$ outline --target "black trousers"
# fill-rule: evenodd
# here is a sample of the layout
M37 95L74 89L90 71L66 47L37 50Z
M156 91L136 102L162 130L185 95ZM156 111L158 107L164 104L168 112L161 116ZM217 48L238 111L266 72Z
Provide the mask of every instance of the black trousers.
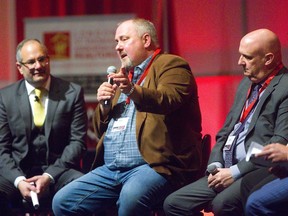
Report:
M219 193L208 187L208 183L207 176L206 176L174 192L168 196L165 200L163 205L166 216L192 216L199 215L201 210L208 207L213 211L215 215L220 216L241 216L243 212L241 200L241 193L240 188L241 182L241 178L236 181L226 189Z

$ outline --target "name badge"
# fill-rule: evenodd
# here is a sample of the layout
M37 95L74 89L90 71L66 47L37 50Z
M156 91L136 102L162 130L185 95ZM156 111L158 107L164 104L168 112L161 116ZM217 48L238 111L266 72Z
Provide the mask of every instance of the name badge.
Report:
M126 129L128 121L129 118L127 117L122 117L124 118L120 118L115 121L114 122L111 132L117 132L124 131Z
M236 137L237 136L234 136L230 135L227 140L224 147L224 150L228 150L229 151L230 150L233 143Z

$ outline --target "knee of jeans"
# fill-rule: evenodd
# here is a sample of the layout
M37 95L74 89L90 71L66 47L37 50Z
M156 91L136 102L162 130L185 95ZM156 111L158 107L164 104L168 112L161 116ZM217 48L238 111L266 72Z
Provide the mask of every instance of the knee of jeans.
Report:
M253 208L252 206L253 205L252 203L248 203L248 201L245 206L245 215L250 215L249 213L251 213ZM252 204L252 205L251 205Z
M245 212L250 212L254 211L253 212L259 208L258 203L251 199L251 196L250 196L247 201L245 207Z
M64 197L62 196L58 193L56 193L53 198L52 201L52 209L54 213L57 209L58 209L60 204L63 203L62 198Z

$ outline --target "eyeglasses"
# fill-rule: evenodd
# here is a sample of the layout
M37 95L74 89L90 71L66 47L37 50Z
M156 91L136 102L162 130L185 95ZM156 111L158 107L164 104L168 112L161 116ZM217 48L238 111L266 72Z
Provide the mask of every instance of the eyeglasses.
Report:
M32 59L25 62L18 62L21 64L29 68L30 69L31 69L35 68L37 60L41 66L43 66L48 63L48 56L41 56L36 59Z

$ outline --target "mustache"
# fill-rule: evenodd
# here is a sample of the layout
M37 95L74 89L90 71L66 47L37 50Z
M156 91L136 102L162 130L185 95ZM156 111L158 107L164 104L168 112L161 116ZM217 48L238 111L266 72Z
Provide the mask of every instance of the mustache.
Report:
M46 70L35 70L31 72L32 75L41 74L46 74Z

